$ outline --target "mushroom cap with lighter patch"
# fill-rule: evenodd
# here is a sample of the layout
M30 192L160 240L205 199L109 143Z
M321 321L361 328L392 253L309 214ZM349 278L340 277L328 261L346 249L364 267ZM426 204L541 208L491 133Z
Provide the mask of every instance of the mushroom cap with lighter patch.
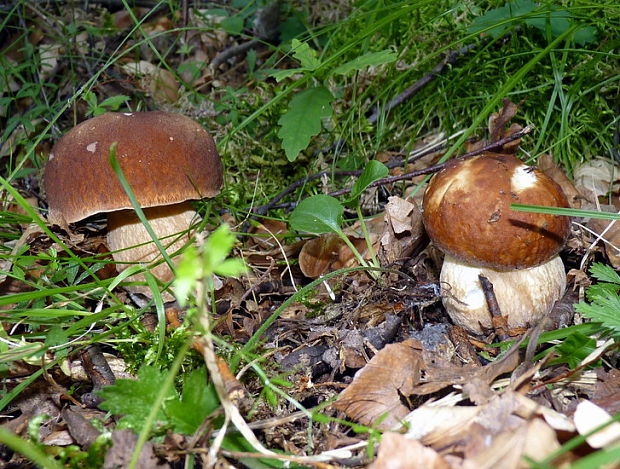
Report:
M53 148L45 169L44 184L49 206L49 217L52 222L73 223L100 212L109 212L132 208L131 203L109 162L109 151L112 144L117 141L116 158L141 207L153 207L212 197L218 194L222 185L223 173L221 162L212 138L198 123L180 114L155 111L153 112L107 113L82 122L62 137Z
M433 243L444 252L470 264L504 270L527 268L540 265L559 253L570 233L570 218L546 214L514 211L509 206L514 203L558 207L568 207L568 201L559 185L535 167L528 166L512 155L486 153L466 160L454 160L432 178L426 190L424 198L424 225Z

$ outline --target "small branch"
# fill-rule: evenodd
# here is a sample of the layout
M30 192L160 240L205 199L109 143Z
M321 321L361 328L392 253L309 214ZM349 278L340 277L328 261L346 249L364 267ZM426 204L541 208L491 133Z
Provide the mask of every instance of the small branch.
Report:
M249 212L255 215L265 215L269 210L276 209L293 209L298 203L296 201L278 204L279 200L310 181L331 173L327 170L316 174L311 175L296 181L272 199L268 204L248 209ZM500 148L507 143L517 140L528 134L532 131L533 127L528 125L520 131L509 136L486 145L471 152L466 153L454 159L465 159L489 151ZM377 180L367 187L376 187L404 180L423 175L431 174L444 168L451 160L423 169L396 176L391 176ZM350 171L333 172L334 176L356 176L361 174L362 170ZM349 187L326 194L335 197L349 193L353 189ZM437 151L435 146L428 152ZM397 165L388 165L388 167L399 166ZM424 155L423 152L418 158Z
M491 315L491 321L500 341L504 341L510 339L508 332L507 318L503 315L495 294L493 285L490 280L481 274L478 277L484 294L488 309Z
M367 120L372 124L376 123L381 112L388 112L405 101L410 98L440 74L444 70L446 66L454 64L458 58L476 47L474 44L471 44L450 52L443 61L439 63L429 72L394 98L388 102L386 106L382 109L377 106Z

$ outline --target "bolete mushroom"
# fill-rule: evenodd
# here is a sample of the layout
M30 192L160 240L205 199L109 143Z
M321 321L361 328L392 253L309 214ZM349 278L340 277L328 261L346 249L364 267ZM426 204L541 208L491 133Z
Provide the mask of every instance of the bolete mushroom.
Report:
M563 264L558 254L564 245L570 231L570 221L568 217L511 210L510 204L516 203L560 207L568 207L566 196L557 184L538 169L526 165L514 156L488 153L463 160L454 160L432 177L424 196L424 225L433 244L445 253L440 279L443 304L454 323L478 334L491 328L492 320L478 275L486 277L493 285L496 298L503 316L507 316L508 328L530 327L547 314L563 293L566 285L566 276Z
M222 166L212 137L197 123L179 113L155 112L107 113L82 122L61 138L52 149L44 174L44 186L49 207L48 217L51 223L66 226L101 212L106 212L108 220L108 244L121 271L132 263L147 264L161 258L160 252L133 210L130 200L109 163L109 150L113 142L117 142L116 157L123 172L150 224L168 253L174 253L188 241L190 227L197 217L189 201L213 197L219 193L223 176ZM156 277L165 282L170 281L173 275L168 265L162 262L150 270ZM149 294L148 287L130 287L130 291ZM130 277L131 281L143 278Z

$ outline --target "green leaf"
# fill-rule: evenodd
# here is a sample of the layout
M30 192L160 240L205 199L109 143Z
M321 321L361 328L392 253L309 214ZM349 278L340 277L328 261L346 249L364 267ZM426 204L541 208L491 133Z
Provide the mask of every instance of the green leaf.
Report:
M165 406L165 410L175 431L187 435L192 435L209 415L219 407L219 401L214 386L207 381L206 368L201 368L191 372L184 381L181 399L170 400Z
M317 57L317 52L313 49L306 43L301 42L297 39L292 39L291 49L293 57L299 61L302 67L307 69L311 71L316 69L322 64Z
M490 10L480 17L475 18L468 30L469 33L484 32L494 38L501 36L512 24L515 18L521 17L528 14L537 7L536 3L530 0L515 0L501 7Z
M60 345L66 343L68 340L68 336L67 332L61 326L55 326L51 328L46 332L45 344L51 347Z
M611 266L601 263L595 263L590 267L590 272L598 281L620 284L620 276Z
M383 50L383 51L368 53L354 59L339 66L331 72L334 75L344 75L354 71L363 69L369 66L381 65L395 61L397 58L397 54L391 50Z
M300 231L318 234L332 232L339 233L341 230L342 215L344 211L342 204L334 197L320 194L313 196L301 201L289 217L289 223L292 229Z
M190 292L192 292L198 280L202 274L201 262L194 246L190 244L183 253L183 255L176 268L176 276L173 285L173 290L178 301L183 308L187 303Z
M577 367L581 361L587 357L596 347L596 340L578 332L575 332L559 344L552 347L549 351L553 350L558 356L547 363L548 366L564 363L568 364L572 368Z
M596 322L600 322L606 328L611 330L615 336L620 336L620 314L617 313L620 311L620 297L617 292L605 291L600 291L600 294L593 300L591 304L583 303L579 303L575 305L575 310L580 313Z
M307 70L308 69L300 68L294 68L296 69L279 70L269 73L269 76L273 77L278 83L283 80L291 76L296 74Z
M370 160L359 177L356 181L352 189L350 197L346 202L347 205L352 204L356 204L358 199L366 188L371 184L376 181L387 176L389 173L389 169L382 163L376 160Z
M281 127L277 135L282 139L282 143L286 156L289 161L294 161L300 152L308 146L311 138L319 133L321 129L321 120L332 116L331 102L333 98L332 94L324 87L316 87L305 90L301 92L291 99L287 112L280 118L278 122Z
M589 26L585 26L578 29L574 34L574 39L576 43L582 46L586 45L586 44L595 42L597 39L597 35L598 31L596 28Z
M115 384L105 387L96 393L104 400L99 407L116 415L123 415L119 422L123 426L137 430L141 429L155 402L158 394L165 381L165 375L156 368L146 366L139 369L137 380L127 379L118 379ZM166 417L161 408L156 418L161 422L166 422ZM175 392L171 390L168 398L175 398Z
M204 253L204 258L207 274L213 273L216 267L226 259L230 253L236 240L235 235L231 232L229 227L227 224L223 224L213 231L205 242Z
M242 259L236 258L231 258L225 260L221 263L215 268L215 272L217 275L229 277L236 277L243 273L247 272L247 268L245 264Z
M225 19L221 21L220 25L227 33L232 35L236 35L240 34L243 29L244 23L244 19L239 16L232 16Z
M112 111L115 111L119 109L121 105L130 99L127 95L117 95L115 96L111 96L105 99L99 103L99 107L104 107Z

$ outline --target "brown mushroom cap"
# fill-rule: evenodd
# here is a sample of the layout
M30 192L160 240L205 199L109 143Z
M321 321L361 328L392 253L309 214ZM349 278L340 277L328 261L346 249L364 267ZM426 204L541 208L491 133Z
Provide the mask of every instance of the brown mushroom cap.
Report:
M430 238L437 247L456 258L469 264L503 270L525 268L540 265L554 256L562 249L570 230L570 221L568 217L510 210L510 204L514 203L560 207L568 207L568 201L560 186L535 167L529 167L513 156L487 153L470 159L453 161L431 179L424 197L424 224Z
M100 212L109 212L133 208L108 160L110 145L117 141L116 157L141 207L154 207L215 196L219 193L223 177L222 166L212 138L202 127L191 119L179 114L155 111L156 112L106 113L83 122L71 130L59 140L52 150L44 175L44 185L50 210L49 217L52 222L73 223Z

